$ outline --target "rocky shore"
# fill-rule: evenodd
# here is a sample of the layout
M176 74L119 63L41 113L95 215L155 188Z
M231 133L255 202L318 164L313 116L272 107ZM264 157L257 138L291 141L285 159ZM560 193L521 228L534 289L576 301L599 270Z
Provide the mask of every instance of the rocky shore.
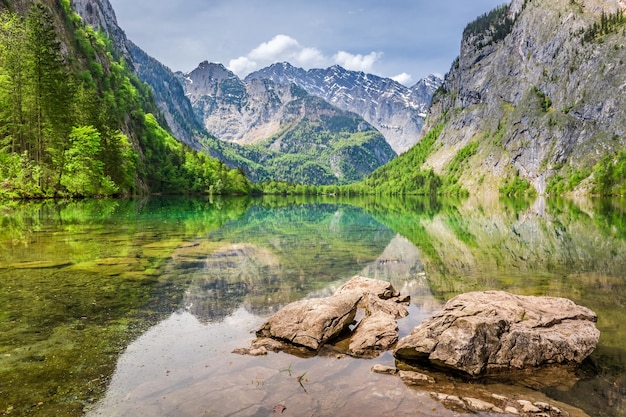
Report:
M600 333L596 327L597 316L594 312L565 298L522 296L499 291L473 292L459 295L448 301L438 313L416 325L412 333L399 340L397 319L407 317L410 298L399 294L389 282L357 276L345 283L330 297L299 300L285 306L259 327L256 340L248 348L236 349L234 354L263 355L270 351L283 351L301 356L330 355L371 358L391 350L396 361L395 366L376 365L371 371L400 377L406 385L429 391L432 398L450 408L466 411L535 416L557 416L572 415L558 406L541 401L533 401L479 390L475 393L460 394L449 385L452 378L488 380L541 388L555 383L564 384L577 380L573 372L596 348Z

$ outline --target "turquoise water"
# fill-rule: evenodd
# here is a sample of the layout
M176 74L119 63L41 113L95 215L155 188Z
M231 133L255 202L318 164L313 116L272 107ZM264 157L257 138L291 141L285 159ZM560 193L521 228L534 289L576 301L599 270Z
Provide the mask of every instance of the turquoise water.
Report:
M499 289L521 294L564 296L592 309L599 315L600 345L573 382L541 387L534 394L517 387L513 390L559 402L586 416L625 416L626 372L626 330L624 326L626 295L626 204L623 200L537 201L390 199L348 199L267 198L207 199L157 198L146 200L115 200L15 203L0 206L0 415L68 416L93 415L269 415L274 405L284 403L294 415L348 415L355 412L374 415L454 415L423 392L406 387L396 378L371 374L372 363L394 364L388 353L373 361L330 358L296 358L277 353L264 358L239 357L230 353L235 347L245 347L253 338L252 331L271 313L292 300L329 294L344 281L357 274L388 280L413 298L410 318L399 324L404 334L453 296L466 291Z

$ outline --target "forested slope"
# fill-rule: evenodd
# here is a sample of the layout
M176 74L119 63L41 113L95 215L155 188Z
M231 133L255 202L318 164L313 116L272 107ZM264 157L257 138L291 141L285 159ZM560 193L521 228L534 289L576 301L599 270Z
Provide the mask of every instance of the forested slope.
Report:
M69 0L53 1L38 1L21 0L0 2L0 197L33 198L72 196L99 196L162 192L176 193L187 192L248 193L251 185L240 171L230 170L220 162L177 142L166 130L166 123L158 111L150 88L130 71L121 55L103 33L97 33L72 10Z

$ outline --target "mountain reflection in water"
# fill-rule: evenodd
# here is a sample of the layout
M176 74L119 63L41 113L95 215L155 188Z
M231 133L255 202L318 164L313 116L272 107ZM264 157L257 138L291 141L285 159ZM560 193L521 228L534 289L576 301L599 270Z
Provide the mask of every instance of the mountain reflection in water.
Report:
M243 357L229 353L234 349L249 344L263 319L281 306L279 295L275 301L269 294L261 304L255 286L258 281L271 286L274 281L279 282L282 274L277 259L266 250L250 245L234 244L223 248L208 256L204 267L186 273L193 276L185 297L185 311L175 313L151 329L130 345L119 361L106 398L90 416L171 415L266 415L275 404L285 404L296 410L291 415L308 414L307 410L316 410L317 415L352 415L360 409L362 415L383 415L387 412L414 412L418 403L428 403L431 410L442 408L423 394L409 389L398 379L373 374L368 370L375 361L363 361L350 358L324 358L302 359L283 354L271 354L269 358ZM417 248L405 238L396 235L378 259L364 267L361 272L380 277L392 277L394 285L432 308L440 303L429 295ZM332 292L346 280L332 282L308 296L322 296ZM296 381L296 377L306 372L304 388ZM414 316L426 316L414 305L411 309ZM388 353L378 363L393 361ZM388 400L405 401L405 408ZM226 296L235 301L225 303L219 301ZM407 327L402 333L412 330Z

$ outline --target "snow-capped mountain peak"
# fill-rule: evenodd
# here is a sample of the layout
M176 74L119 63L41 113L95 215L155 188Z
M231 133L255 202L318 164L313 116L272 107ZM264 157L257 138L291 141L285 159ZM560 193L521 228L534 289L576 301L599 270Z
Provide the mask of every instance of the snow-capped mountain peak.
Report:
M268 79L278 84L296 84L311 94L321 97L339 108L356 113L378 129L397 153L403 152L415 144L418 139L433 93L444 80L433 75L421 80L414 86L409 88L391 79L356 71L351 71L337 65L324 69L315 69L305 70L286 63L277 63L248 75L246 81L254 79Z

